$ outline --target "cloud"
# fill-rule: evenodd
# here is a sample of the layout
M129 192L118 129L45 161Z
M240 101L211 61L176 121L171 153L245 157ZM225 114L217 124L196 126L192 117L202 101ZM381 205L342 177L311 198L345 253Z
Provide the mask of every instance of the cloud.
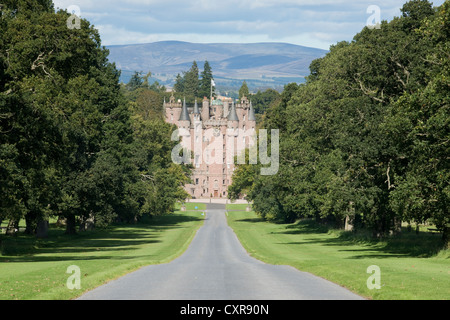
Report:
M99 29L104 45L141 43L165 40L174 40L204 42L253 42L268 41L291 42L297 44L328 49L330 45L343 40L349 40L364 27L370 15L366 11L370 5L380 6L382 20L389 20L400 13L400 9L407 0L364 0L360 1L342 0L196 0L189 1L181 0L98 0L94 1L80 0L55 0L55 7L66 8L71 5L78 5L81 10L81 16L87 19ZM445 0L435 1L435 5L441 5Z

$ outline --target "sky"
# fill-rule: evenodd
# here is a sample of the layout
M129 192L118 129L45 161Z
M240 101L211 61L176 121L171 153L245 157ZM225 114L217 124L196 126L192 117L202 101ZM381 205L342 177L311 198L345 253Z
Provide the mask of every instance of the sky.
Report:
M378 19L391 21L394 16L400 16L400 9L407 0L364 0L360 1L346 0L119 0L54 0L55 8L75 10L78 15L86 19L99 30L103 46L144 43L173 40L202 43L244 43L267 42L283 42L328 50L330 46L344 40L349 41L367 24L375 24ZM435 6L441 5L445 0L432 1Z

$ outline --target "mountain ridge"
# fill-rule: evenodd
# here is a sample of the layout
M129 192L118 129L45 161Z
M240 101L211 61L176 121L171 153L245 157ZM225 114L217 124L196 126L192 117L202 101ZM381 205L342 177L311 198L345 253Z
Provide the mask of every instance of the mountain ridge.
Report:
M216 80L216 86L235 87L239 81L245 80L257 86L279 87L296 79L301 83L303 78L309 74L309 66L312 60L322 57L326 54L326 50L281 42L235 43L196 43L172 40L147 43L123 45L116 45L106 46L110 53L109 60L115 63L117 68L122 71L121 81L125 82L129 76L136 71L151 72L154 80L169 87L173 85L176 75L188 70L195 60L200 70L203 68L203 62L207 59L212 68L215 79L220 79L219 84Z

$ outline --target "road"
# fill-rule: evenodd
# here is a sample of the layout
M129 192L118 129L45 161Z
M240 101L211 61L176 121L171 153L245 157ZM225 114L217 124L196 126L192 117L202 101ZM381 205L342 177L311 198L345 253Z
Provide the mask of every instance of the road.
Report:
M362 299L361 297L335 284L289 266L269 265L251 257L242 246L231 228L227 224L225 213L225 206L221 204L208 204L204 224L198 231L185 253L171 262L166 264L147 266L86 293L79 298L83 300L129 300L262 300L341 300Z

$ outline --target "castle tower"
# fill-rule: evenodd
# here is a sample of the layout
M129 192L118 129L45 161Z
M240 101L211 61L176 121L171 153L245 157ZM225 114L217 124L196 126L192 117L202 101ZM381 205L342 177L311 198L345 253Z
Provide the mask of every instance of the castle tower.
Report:
M251 100L250 102L250 106L248 114L248 128L253 129L255 129L256 125L256 118L254 110L252 104Z
M212 112L214 114L214 118L217 120L220 120L223 116L223 102L219 99L217 100L213 100L211 104Z
M205 97L202 103L201 117L203 121L209 120L210 118L209 100Z
M172 93L168 103L165 100L163 106L165 110L165 114L166 122L173 124L177 124L178 120L180 117L182 109L181 101L177 102L176 103L175 98Z
M179 127L187 129L191 128L190 127L190 116L188 112L185 99L184 100L183 105L180 116L178 122Z
M201 121L201 115L198 105L197 100L195 100L195 103L193 113L193 120L196 121Z
M239 124L239 119L236 112L236 108L234 102L232 102L231 110L230 111L227 118L228 128L230 128L237 129Z

